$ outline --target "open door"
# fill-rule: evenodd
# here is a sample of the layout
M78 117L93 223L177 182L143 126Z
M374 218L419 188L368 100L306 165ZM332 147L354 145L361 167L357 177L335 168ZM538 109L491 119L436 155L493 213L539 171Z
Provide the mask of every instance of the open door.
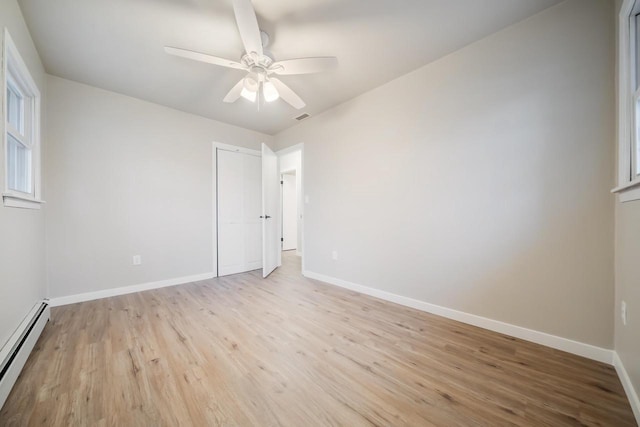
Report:
M263 142L262 147L262 217L263 253L263 277L267 277L278 265L278 254L280 250L280 240L278 234L278 224L277 222L280 197L278 159L275 153L267 146Z

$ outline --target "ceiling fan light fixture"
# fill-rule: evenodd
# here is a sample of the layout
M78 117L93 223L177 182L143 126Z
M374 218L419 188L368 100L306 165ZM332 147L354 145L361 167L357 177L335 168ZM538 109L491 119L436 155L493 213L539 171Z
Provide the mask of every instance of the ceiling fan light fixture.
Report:
M273 84L272 82L268 81L263 84L263 94L265 101L269 102L273 102L279 98L279 94L276 88Z
M255 103L257 98L257 91L251 91L246 89L248 88L244 87L243 88L241 92L241 96L251 102Z
M257 92L259 88L260 82L258 74L253 72L250 72L244 79L244 89L250 92Z

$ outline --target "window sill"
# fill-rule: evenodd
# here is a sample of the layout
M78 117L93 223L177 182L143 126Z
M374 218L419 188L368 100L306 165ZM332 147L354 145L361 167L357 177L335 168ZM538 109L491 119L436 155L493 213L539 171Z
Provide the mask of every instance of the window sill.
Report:
M636 200L640 200L640 177L633 180L617 187L611 190L611 193L618 194L620 202L627 202Z
M41 205L47 202L39 200L26 196L18 195L11 193L2 193L3 202L5 207L9 207L27 209L41 209Z

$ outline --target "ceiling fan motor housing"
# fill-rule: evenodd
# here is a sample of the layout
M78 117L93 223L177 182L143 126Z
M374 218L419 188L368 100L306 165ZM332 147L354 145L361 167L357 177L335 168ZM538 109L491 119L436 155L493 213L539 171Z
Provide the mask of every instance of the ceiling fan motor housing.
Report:
M265 54L260 56L255 53L246 53L241 59L241 63L249 69L251 69L255 67L259 67L265 70L269 68L273 64L274 60L269 56Z

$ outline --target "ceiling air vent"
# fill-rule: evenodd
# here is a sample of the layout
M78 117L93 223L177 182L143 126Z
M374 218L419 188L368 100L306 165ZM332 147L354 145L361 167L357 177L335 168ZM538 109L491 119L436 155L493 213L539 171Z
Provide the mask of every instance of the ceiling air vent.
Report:
M299 116L294 118L297 119L295 120L301 121L311 116L309 115L311 114L305 113L304 113Z

